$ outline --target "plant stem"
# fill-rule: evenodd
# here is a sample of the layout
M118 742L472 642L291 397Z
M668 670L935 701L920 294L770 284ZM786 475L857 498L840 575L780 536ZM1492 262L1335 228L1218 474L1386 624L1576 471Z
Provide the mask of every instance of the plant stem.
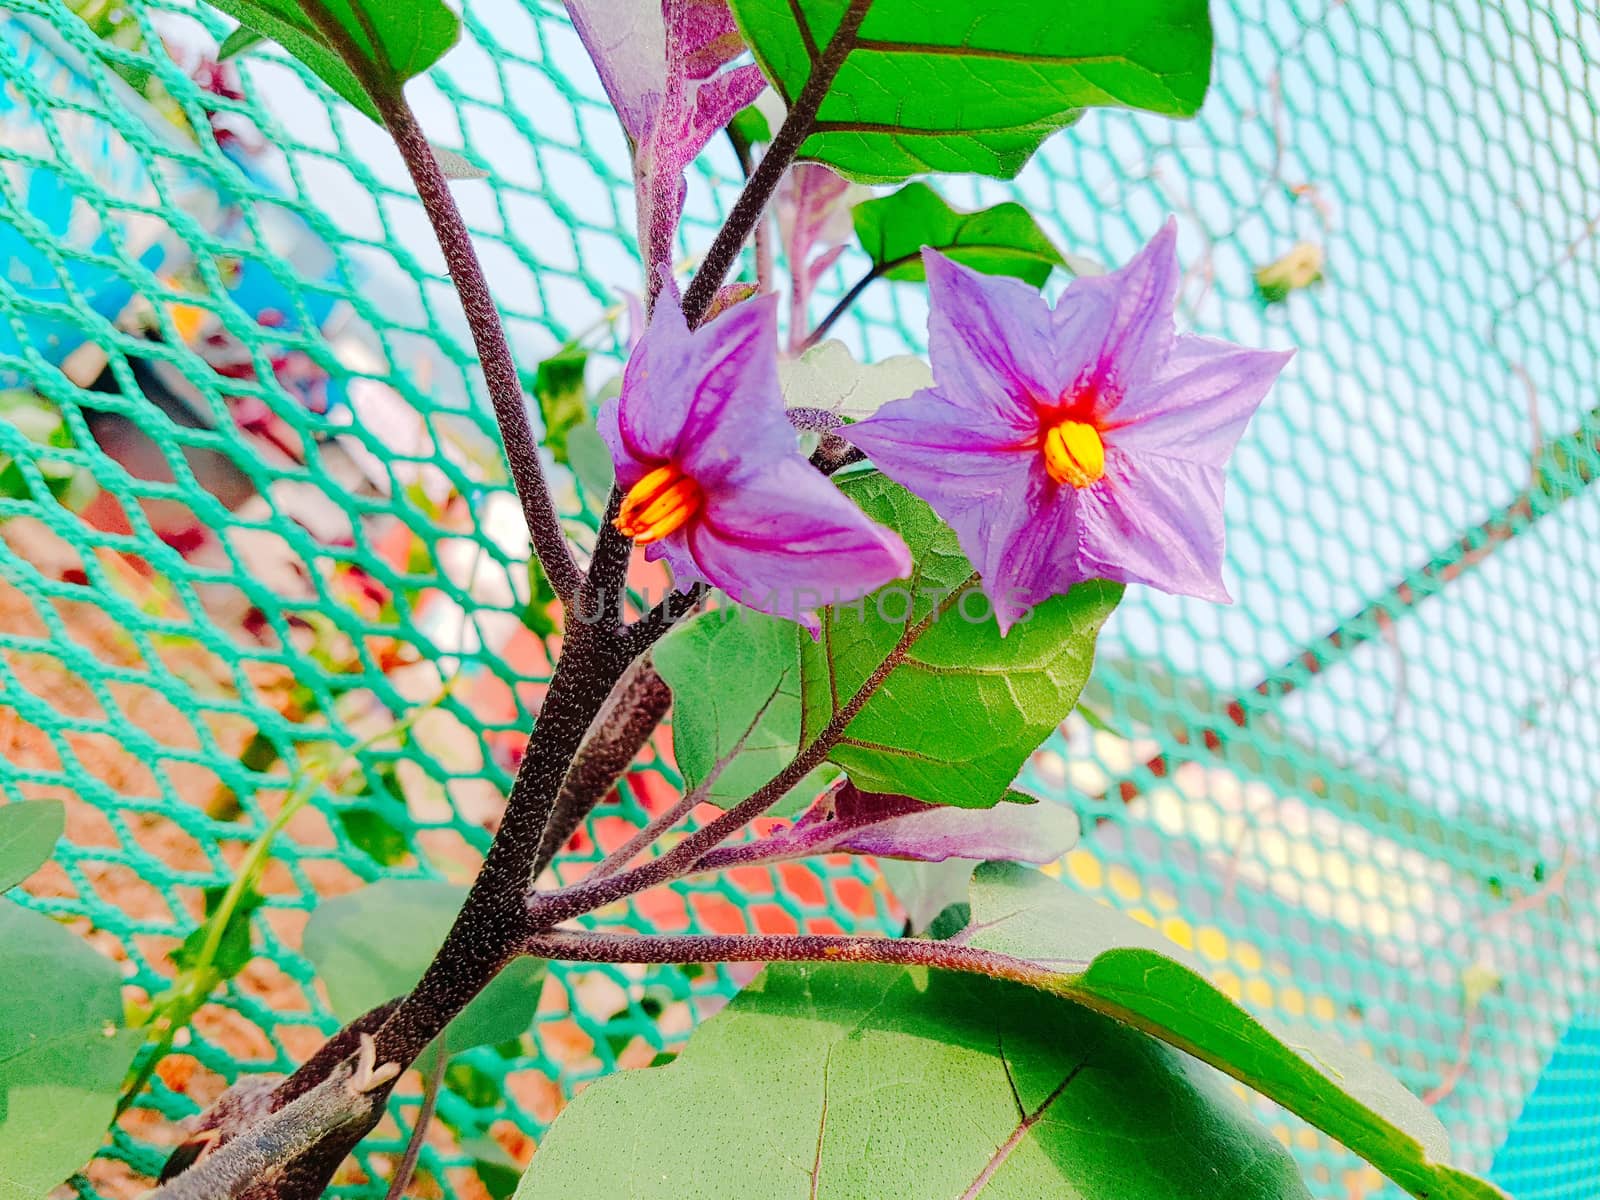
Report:
M563 531L545 479L522 388L498 312L467 229L434 154L404 96L398 89L373 96L413 179L436 234L472 332L514 484L535 549L553 589L565 604L570 605L583 578Z
M691 329L701 322L756 223L761 219L782 176L810 134L818 112L848 54L855 48L857 33L874 0L852 0L822 54L813 63L807 81L706 254L700 269L683 296L683 312Z
M341 1066L319 1085L278 1110L267 1115L150 1194L149 1200L210 1200L242 1194L269 1194L262 1191L303 1155L315 1151L333 1131L359 1126L368 1120L374 1108L381 1108L381 1099L353 1088L350 1067Z
M797 347L797 353L804 353L823 339L835 323L845 315L868 286L896 265L901 265L904 260L881 267L875 265L853 285Z
M684 839L669 852L634 869L593 881L587 880L569 889L535 896L529 903L528 917L535 929L545 929L692 871L702 857L773 805L821 763L860 711L903 660L918 638L956 603L976 574L946 595L934 609L908 629L850 699L836 711L826 726L780 771L754 793Z
M434 961L377 1035L378 1061L409 1065L509 959L542 840L567 772L591 724L628 665L614 632L601 625L573 624L510 793L503 821L464 905Z
M433 1059L425 1081L421 1103L404 1155L395 1169L384 1200L401 1200L414 1173L436 1105L442 1082L447 1059L444 1048L441 1044L435 1048Z
M1085 970L1087 963L1060 963L1048 968L1014 956L948 941L823 935L638 935L593 933L558 929L530 936L521 944L525 953L548 959L581 962L646 964L805 961L888 963L923 966L1006 979L1049 991L1060 975Z
M543 835L532 873L536 880L550 864L566 842L624 774L659 725L671 704L671 690L645 657L635 663L596 720L569 770Z
M640 853L648 848L685 818L701 803L708 799L712 789L723 772L742 752L749 738L758 727L781 689L782 677L775 685L746 728L727 753L719 757L697 786L689 790L674 804L654 817L625 844L606 856L588 876L586 882L593 882L619 873Z

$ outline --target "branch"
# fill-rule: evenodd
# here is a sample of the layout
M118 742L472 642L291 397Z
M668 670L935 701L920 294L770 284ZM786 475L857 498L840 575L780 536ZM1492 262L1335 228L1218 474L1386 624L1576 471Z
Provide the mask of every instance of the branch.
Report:
M424 1144L427 1130L432 1120L442 1082L448 1055L442 1045L434 1051L432 1067L426 1078L420 1106L404 1155L392 1174L385 1200L403 1200L405 1190L413 1175Z
M232 1139L148 1195L147 1200L211 1200L240 1194L247 1188L255 1190L272 1181L302 1155L313 1150L331 1134L343 1128L366 1125L382 1098L382 1091L366 1092L357 1085L358 1067L347 1060L331 1076L289 1104L239 1131Z
M826 935L687 935L681 936L606 934L557 929L529 936L522 944L523 952L543 958L576 962L644 964L805 961L885 963L924 966L1009 980L1045 990L1054 990L1062 974L1087 970L1088 963L1064 962L1047 967L1010 955L951 942L917 938L898 939Z
M822 54L814 60L809 77L706 254L700 269L683 296L683 312L691 329L702 320L747 239L765 211L782 176L813 129L818 112L848 54L855 48L857 33L874 0L852 0Z
M672 702L671 690L645 657L636 662L593 723L584 744L573 761L544 832L532 872L535 879L543 873L569 839L622 776L660 724Z
M635 653L643 653L670 630L675 624L693 611L710 592L708 584L694 584L687 592L672 592L647 613L624 631L625 644Z
M511 473L537 555L552 586L564 604L571 604L583 579L562 529L545 479L522 388L496 306L465 225L434 154L399 88L374 92L374 99L413 179L436 234L472 332Z
M824 760L859 712L904 659L918 638L954 605L975 577L976 573L945 596L923 619L908 627L894 647L848 701L836 711L826 726L777 774L755 792L684 839L669 852L634 869L556 892L534 895L527 913L535 929L545 929L693 871L700 859L777 802Z
M871 284L896 266L902 265L916 256L907 256L892 263L881 266L876 265L854 284L797 347L797 352L802 354L813 347L824 338L833 325L846 314L857 299Z
M781 689L783 681L782 676L745 729L728 752L717 759L699 785L688 791L673 805L661 812L634 835L626 844L609 854L593 870L586 881L591 882L617 874L639 854L690 814L697 806L708 798L711 790L724 771L742 752L750 736L754 733Z

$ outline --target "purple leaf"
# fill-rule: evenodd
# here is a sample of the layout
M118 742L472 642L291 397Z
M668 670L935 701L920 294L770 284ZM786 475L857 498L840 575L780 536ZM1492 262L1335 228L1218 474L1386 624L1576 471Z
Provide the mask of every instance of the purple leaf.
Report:
M790 313L790 353L796 353L809 332L809 302L824 273L832 266L853 236L851 208L867 192L818 164L798 163L785 176L775 196L775 207L792 279Z
M1008 793L1009 800L989 809L968 809L928 804L905 796L864 792L848 781L820 798L790 826L748 843L714 852L701 863L707 869L840 852L931 862L949 859L998 860L1042 864L1057 860L1077 842L1079 827L1073 810Z
M568 13L597 70L600 80L631 142L636 144L643 139L667 86L667 30L660 0L565 0Z
M566 0L567 9L629 138L633 154L640 246L652 301L660 286L660 269L671 264L673 242L685 199L684 170L735 114L754 100L767 85L759 68L752 64L724 71L723 66L744 49L724 0Z

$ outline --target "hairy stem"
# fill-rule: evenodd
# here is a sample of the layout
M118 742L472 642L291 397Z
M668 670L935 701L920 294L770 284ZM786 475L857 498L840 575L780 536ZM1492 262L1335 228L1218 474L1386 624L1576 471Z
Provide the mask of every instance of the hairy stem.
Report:
M902 661L918 638L955 604L975 575L944 597L936 607L908 629L850 699L836 711L826 726L779 772L758 790L690 835L665 854L634 869L552 893L536 896L530 901L528 915L534 929L545 929L693 871L700 859L772 806L822 762L860 711Z
M589 728L628 665L614 634L598 626L579 624L572 626L510 794L502 824L466 901L440 951L415 988L377 1033L379 1060L408 1065L507 962L544 836L569 768Z
M316 1150L330 1134L343 1129L365 1127L382 1100L352 1087L352 1072L347 1062L317 1086L285 1106L261 1118L244 1131L150 1194L149 1200L215 1200L222 1197L261 1192L299 1158Z
M468 231L435 156L407 102L397 87L392 93L375 95L385 122L409 170L442 249L474 339L509 466L536 553L553 589L565 604L573 602L582 577L563 532L543 472L522 388L499 315Z
M572 763L545 829L532 874L537 878L624 774L660 724L672 702L671 690L645 657L636 661L595 721L581 749Z
M1005 979L1048 990L1060 974L1086 969L1087 963L1064 963L1048 968L1010 955L946 941L822 935L639 935L592 933L557 929L529 936L521 945L525 953L548 959L579 962L659 964L801 961L860 962L918 965Z
M749 235L765 212L779 181L812 130L818 112L849 52L855 47L857 33L874 0L851 0L836 30L812 68L809 77L706 254L699 271L684 294L683 309L691 329L701 322Z

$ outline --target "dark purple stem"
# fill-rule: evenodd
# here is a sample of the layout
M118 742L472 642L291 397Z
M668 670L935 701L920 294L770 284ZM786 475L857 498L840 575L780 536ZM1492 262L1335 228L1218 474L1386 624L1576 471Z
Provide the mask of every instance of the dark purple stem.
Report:
M857 33L874 0L852 0L835 31L811 68L810 75L712 244L683 298L684 315L691 328L700 324L750 234L761 219L782 176L810 134L822 104L847 56L855 48Z
M529 936L522 944L522 952L542 958L578 962L646 964L805 961L875 963L924 966L1004 979L1051 991L1062 974L1085 969L1088 964L1066 963L1048 968L1010 955L945 941L822 935L698 935L670 936L593 933L557 929Z
M636 868L556 892L537 895L530 901L528 915L534 929L546 929L692 871L700 860L729 837L768 810L823 761L857 715L893 671L901 664L916 640L954 604L967 586L966 582L949 593L923 619L908 627L896 644L849 700L836 711L826 726L784 768L751 795L694 832L668 852Z
M602 711L569 769L543 837L532 875L538 877L623 775L659 725L671 704L671 690L647 660L638 661Z
M583 579L561 526L545 479L522 388L498 312L467 229L434 154L402 93L396 87L390 95L375 95L375 101L411 175L445 257L475 343L510 470L537 555L553 589L564 603L571 604Z
M888 270L910 259L904 259L881 267L875 266L853 285L797 347L797 353L804 353L822 340L835 323L845 315L864 291Z

